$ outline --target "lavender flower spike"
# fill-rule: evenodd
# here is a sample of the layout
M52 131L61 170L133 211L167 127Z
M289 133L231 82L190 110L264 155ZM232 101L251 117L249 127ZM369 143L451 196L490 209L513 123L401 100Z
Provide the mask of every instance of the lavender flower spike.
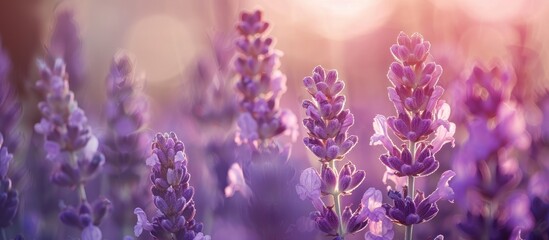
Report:
M158 215L152 218L152 222L149 222L145 213L141 208L136 208L134 212L138 216L138 221L134 228L136 236L142 235L143 230L150 232L154 239L170 239L185 240L210 239L210 236L204 236L202 232L203 225L194 219L195 213L194 201L192 198L194 194L194 188L189 185L190 175L187 170L187 159L184 152L185 148L183 143L177 138L176 133L158 133L152 143L152 155L146 160L146 164L151 167L151 173L150 178L153 184L151 191L154 197L154 202L155 206L158 210Z
M144 78L135 75L133 59L124 52L119 52L113 58L109 74L107 78L107 100L105 110L108 130L103 138L101 148L105 155L108 168L108 173L111 184L109 190L114 206L113 219L119 228L133 222L133 208L128 206L136 205L140 201L133 197L132 191L141 180L145 169L144 162L146 158L147 145L144 133L147 109L147 102L141 88Z
M147 102L141 90L142 79L134 74L134 61L126 54L121 52L116 54L111 65L110 73L107 78L107 99L106 114L108 125L110 130L103 140L103 146L108 163L112 168L113 180L120 182L123 181L128 184L136 184L139 180L139 166L145 159L145 142L143 132L146 116L147 106Z
M57 167L51 177L51 181L55 184L62 187L77 188L80 201L80 205L76 208L68 206L63 209L59 219L67 225L76 227L82 230L82 237L97 236L101 237L101 232L97 227L108 210L110 203L107 199L98 200L91 206L88 202L85 189L85 183L96 175L100 170L105 161L103 154L97 151L98 145L97 138L93 135L84 112L75 100L73 92L69 90L68 77L65 71L65 65L62 59L57 59L52 70L42 62L39 63L41 78L36 84L37 88L43 92L45 99L38 104L42 117L41 121L34 126L35 131L43 135L45 139L44 148L47 154L46 158L56 163Z
M318 211L311 213L311 218L316 222L318 229L335 239L343 239L346 235L358 232L365 228L368 223L369 215L364 213L364 204L360 204L354 213L348 205L343 211L340 202L340 197L349 194L361 184L365 177L365 171L357 170L354 164L347 162L338 173L336 166L336 161L342 161L347 153L356 145L359 137L352 135L348 137L348 129L354 124L354 118L348 109L344 110L345 96L340 94L344 87L343 81L339 80L336 70L325 71L322 67L318 66L313 70L313 76L303 78L303 82L307 90L313 99L304 101L302 105L306 110L307 118L303 120L303 124L308 130L308 137L304 137L304 143L319 160L322 164L320 174L312 168L304 170L301 176L301 184L295 187L302 200L309 199ZM333 196L334 206L325 206L320 197L328 195Z
M402 181L399 177L407 177L407 185L402 187L402 193L395 190L390 190L389 195L395 205L384 204L387 216L393 221L402 225L406 225L405 239L412 240L412 225L432 219L439 212L435 202L442 198L449 198L449 194L453 194L453 190L445 185L441 185L431 196L425 198L420 190L415 198L414 178L427 176L433 173L438 169L440 164L435 155L446 143L454 143L455 124L448 121L450 113L450 106L440 99L445 89L436 85L442 73L442 67L436 63L428 61L429 57L430 43L424 40L420 34L416 33L409 37L401 31L396 42L390 49L395 61L390 65L387 77L393 86L388 88L388 96L396 110L396 116L386 117L378 114L374 119L373 126L375 133L371 138L370 145L382 145L388 152L380 156L380 160L387 168L386 177L394 181L397 185L401 185ZM402 143L395 145L389 135L388 128L395 134ZM443 174L443 179L449 180L456 174L452 172Z
M496 66L488 68L481 66L475 66L465 84L465 90L462 101L467 112L468 139L462 145L459 153L453 163L456 171L460 175L457 179L456 197L462 198L466 196L473 204L464 206L467 213L463 216L458 226L466 239L473 239L483 236L492 239L515 239L515 235L520 235L520 231L531 232L537 232L536 227L532 224L534 216L537 212L541 212L541 206L530 206L530 199L517 191L517 186L522 183L523 173L518 160L511 156L518 150L527 149L531 141L526 129L526 121L522 113L523 109L511 93L515 86L512 76L512 70L502 66ZM527 209L535 209L532 213ZM505 206L512 206L509 210Z
M309 93L313 98L314 102L310 100L305 100L302 105L305 110L308 118L303 120L303 124L308 130L309 137L303 139L305 145L318 157L321 162L326 163L342 160L347 153L357 144L358 137L354 135L348 136L347 130L354 124L354 117L348 109L343 110L345 102L345 96L338 94L343 90L344 86L343 81L338 80L337 71L333 70L326 72L321 66L317 66L313 71L313 76L304 78L303 82Z
M236 42L237 49L239 53L235 63L235 70L239 76L239 81L237 87L241 94L240 106L245 113L241 115L238 121L238 125L241 130L238 138L240 142L247 142L252 143L257 140L262 143L271 141L273 137L277 136L283 133L294 134L297 126L295 117L291 111L279 108L279 103L281 95L286 91L286 76L278 69L280 65L280 58L283 54L274 48L274 39L265 35L269 24L263 20L261 11L258 10L252 13L243 13L240 21L237 26L240 36Z
M45 139L44 148L46 151L48 159L60 164L59 170L54 173L52 177L52 182L60 186L69 187L76 187L83 184L88 180L98 173L105 161L103 154L97 151L98 143L97 139L92 133L83 110L79 108L77 103L74 98L74 94L69 89L68 78L65 72L65 66L63 60L57 58L54 68L50 70L45 64L39 63L42 79L37 82L36 87L43 91L46 97L44 101L40 102L38 106L42 114L42 120L34 126L36 132L44 135ZM86 196L81 196L84 200Z
M17 211L19 203L18 192L12 188L11 180L7 176L10 161L13 159L13 155L9 154L7 148L3 144L4 137L0 132L0 229L5 228L11 225L13 219Z

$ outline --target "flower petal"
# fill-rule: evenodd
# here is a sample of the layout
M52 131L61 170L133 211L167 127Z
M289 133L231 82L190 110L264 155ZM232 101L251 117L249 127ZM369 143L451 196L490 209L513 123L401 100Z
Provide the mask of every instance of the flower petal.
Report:
M228 185L225 189L225 196L228 197L232 197L236 192L240 192L245 198L249 198L252 194L251 190L247 184L246 184L242 169L238 163L233 163L228 171L227 179L228 183Z
M298 194L302 200L309 199L314 199L320 197L321 193L320 194L321 181L320 177L314 168L306 168L302 173L300 177L300 184L296 185L296 190Z

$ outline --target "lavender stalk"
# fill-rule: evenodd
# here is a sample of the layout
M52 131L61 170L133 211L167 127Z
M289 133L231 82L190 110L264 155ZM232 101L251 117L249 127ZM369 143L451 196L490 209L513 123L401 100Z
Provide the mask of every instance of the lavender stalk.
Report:
M533 225L533 219L529 212L519 209L529 209L530 205L528 197L524 191L517 189L523 174L518 165L518 161L512 156L515 151L528 148L529 138L526 133L526 125L521 108L511 94L513 87L512 75L508 69L497 67L487 69L476 65L466 83L466 93L464 97L465 108L468 112L467 126L469 131L469 137L463 145L454 162L454 169L461 175L457 180L459 188L456 189L460 196L468 196L467 200L468 204L464 205L467 214L457 226L469 240L481 237L483 239L515 239L519 236L521 231L529 231Z
M241 94L240 106L243 112L238 121L239 131L238 140L263 148L271 146L275 137L295 129L295 116L288 110L279 109L280 96L286 91L286 76L279 70L280 60L282 53L274 48L274 39L265 35L270 23L262 21L262 14L259 10L252 13L242 13L241 20L237 26L240 36L236 42L237 49L239 53L235 63L235 69L239 76L237 87Z
M89 204L89 200L85 190L85 184L99 173L105 160L103 154L97 150L98 144L97 138L93 134L89 125L84 111L78 107L78 103L75 101L73 92L69 90L68 77L65 71L65 65L62 59L56 59L53 70L42 62L39 63L41 78L36 84L37 88L43 92L45 99L38 104L42 117L41 121L34 126L35 131L45 137L44 148L46 152L46 158L56 164L56 168L51 177L51 181L58 186L76 189L80 202L77 208L71 206L65 207L60 215L60 219L64 224L78 228L82 231L82 238L91 239L101 239L101 232L98 227L108 210L110 203L106 198L96 201L93 206Z
M344 221L342 213L341 196L348 195L361 184L365 177L365 172L362 170L356 171L356 167L350 162L344 165L339 172L336 166L336 161L342 161L347 153L357 144L358 137L354 135L348 136L348 130L354 123L354 118L348 109L344 110L345 96L338 94L344 89L344 83L338 79L337 73L334 69L327 72L320 65L313 70L313 77L306 77L303 81L309 93L313 97L313 101L305 100L302 105L308 117L302 121L308 132L308 136L303 139L305 144L319 159L322 164L320 175L322 180L321 191L322 195L331 195L334 203L333 207L326 207L319 198L312 199L317 211L313 218L319 228L330 236L336 236L342 239L348 234L358 232L366 227L368 220L363 216L357 220L362 205L352 214L349 206L345 208L351 215ZM298 185L296 189L303 197L303 185ZM323 226L326 220L330 223L328 228ZM331 219L329 215L335 215L337 219ZM352 218L352 222L347 221Z
M291 193L291 182L295 175L295 170L288 162L290 155L290 145L281 146L277 138L285 134L295 134L297 126L295 116L291 111L280 108L280 100L282 95L286 90L286 77L279 69L281 52L274 48L275 40L266 34L270 24L263 20L261 11L257 10L253 12L242 12L241 18L236 27L240 35L236 41L237 56L234 67L238 77L237 88L239 92L241 113L237 121L238 131L235 139L238 146L236 155L238 163L233 164L229 170L229 185L225 190L226 196L230 196L236 191L240 191L244 197L248 199L249 203L246 207L249 213L246 217L253 230L261 239L282 239L287 238L290 225L297 217L294 210L300 207L296 199L288 198L288 196L296 196Z
M346 155L358 143L358 137L354 135L349 135L348 130L354 123L354 117L349 109L344 109L346 97L340 94L344 87L344 82L338 79L337 70L326 71L318 65L313 71L313 75L305 78L303 82L307 90L313 99L304 101L302 105L306 112L307 118L302 121L308 132L308 137L303 138L304 143L319 160L322 166L319 173L313 168L305 169L301 175L300 182L296 187L296 191L302 200L309 199L317 210L309 215L319 229L335 240L343 240L347 235L358 233L370 223L370 230L365 234L365 239L381 239L392 238L394 234L390 220L386 217L381 202L381 192L370 187L364 194L361 202L355 211L352 211L351 206L342 206L341 197L351 194L364 180L366 173L362 170L357 170L354 164L349 161L338 171L336 163L344 160ZM326 205L322 198L328 195L333 205Z
M407 178L407 185L403 187L402 192L390 190L389 197L393 200L395 205L383 204L387 214L395 223L406 226L405 239L409 240L413 238L413 225L427 221L433 218L439 210L435 202L441 199L453 200L453 190L447 186L447 182L456 174L450 170L443 173L437 189L427 197L420 191L415 189L415 178L427 176L435 172L440 167L435 155L445 144L454 141L455 124L448 122L450 107L440 99L445 89L436 85L442 72L442 67L433 62L427 62L429 55L430 43L424 40L420 34L416 33L410 37L401 32L397 39L397 44L392 45L390 50L396 61L392 63L387 76L393 86L388 88L389 98L393 103L397 111L397 116L386 118L379 114L374 120L374 128L376 132L371 139L370 145L383 145L388 152L380 157L381 162L387 167L388 174ZM388 134L387 125L403 143L401 149L394 145Z
M125 207L130 202L137 204L130 190L135 188L139 184L142 174L145 169L143 163L146 158L145 153L146 149L144 135L147 107L147 102L141 90L142 78L135 76L133 60L126 53L118 53L113 59L107 81L107 93L106 116L109 130L102 140L102 149L105 155L109 173L109 180L111 187L109 192L115 206L113 217L120 228L127 226L127 223L133 215L132 209Z

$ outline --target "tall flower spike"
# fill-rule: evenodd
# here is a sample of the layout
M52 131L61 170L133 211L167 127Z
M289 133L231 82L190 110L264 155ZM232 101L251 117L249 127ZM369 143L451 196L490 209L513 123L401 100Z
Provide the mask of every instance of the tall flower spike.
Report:
M117 175L116 179L120 178L120 174L131 182L138 182L139 174L136 169L145 158L143 146L144 141L142 132L146 120L147 102L141 90L143 78L134 76L134 62L126 53L118 53L114 58L112 63L110 72L107 78L107 100L106 113L108 124L110 130L104 140L105 153L107 157L107 161L114 169L113 174Z
M402 192L395 190L389 190L389 197L394 201L394 206L387 204L382 205L386 210L386 215L394 222L407 226L405 236L407 240L412 239L412 225L421 223L432 219L439 210L435 202L454 192L443 184L430 196L426 198L420 190L415 197L414 178L431 175L438 169L440 164L435 155L445 144L454 142L455 124L449 122L450 106L440 99L445 89L437 85L442 72L442 67L436 63L427 61L430 57L429 51L431 45L419 33L415 33L410 37L401 31L397 39L397 43L392 45L390 50L395 60L390 66L387 76L392 85L388 90L388 96L396 110L396 116L385 117L381 115L375 116L373 125L375 132L370 141L370 145L383 145L388 152L380 156L381 162L388 168L384 178L393 180L397 185L401 185L401 177L407 177L407 185L403 187ZM387 132L390 128L402 143L395 145ZM445 179L451 178L456 173L451 172L445 175Z
M239 77L237 88L241 94L240 105L242 109L243 113L238 121L238 125L241 131L238 138L239 142L247 142L257 144L256 139L259 143L270 142L272 138L284 133L294 134L296 126L294 114L291 111L279 108L279 103L281 95L286 91L286 76L278 69L280 65L280 58L283 54L274 48L274 39L266 36L266 30L269 25L267 22L263 21L261 11L257 10L252 13L242 13L241 21L236 25L240 35L236 42L237 52L238 52L235 64L235 69ZM251 130L255 134L248 134Z
M195 213L196 212L193 198L194 192L194 188L189 185L190 175L187 168L187 159L184 145L177 137L175 133L158 133L152 143L152 155L146 160L146 164L150 167L151 173L150 178L153 185L151 189L154 204L158 211L157 215L153 217L151 222L149 222L145 213L141 208L136 208L133 212L137 215L138 221L134 228L135 236L140 236L144 230L149 232L154 239L166 239L193 240L197 238L202 239L210 239L202 234L203 225L194 219Z
M0 228L5 228L11 225L12 221L16 214L19 204L19 200L18 193L12 186L10 178L8 178L7 174L11 160L13 159L13 155L9 154L7 148L3 144L4 137L0 132Z
M302 200L309 199L317 211L311 213L311 217L315 222L319 230L336 239L343 239L346 235L358 232L365 228L368 223L368 214L364 214L365 206L361 203L353 213L349 205L342 210L340 196L348 195L361 184L365 177L365 171L357 170L354 164L348 162L338 171L335 163L343 160L345 156L357 143L358 137L353 135L349 136L348 131L354 122L353 116L348 109L344 110L345 96L340 94L344 87L343 81L339 80L336 70L325 71L320 65L313 70L312 76L305 77L303 81L305 87L311 96L313 100L305 100L302 105L306 112L307 118L302 121L308 132L308 137L303 138L304 143L318 159L322 163L320 173L311 168L304 170L302 174L301 184L295 187ZM326 206L319 197L329 195L333 197L334 206ZM306 179L317 179L313 185L310 181L303 181L304 176L312 176Z
M226 34L215 34L211 43L211 49L213 53L202 56L197 62L196 69L192 76L192 88L185 87L191 90L191 112L198 123L206 125L203 128L208 129L216 127L212 129L224 128L232 125L239 112L237 97L234 93L234 88L232 80L234 73L230 61L234 55L236 47L233 44L233 39ZM213 54L215 58L209 57Z
M127 225L133 215L132 209L127 207L128 203L138 204L139 200L132 197L131 191L140 181L145 170L143 163L146 158L147 145L143 134L147 115L147 102L141 88L142 88L143 79L135 74L133 59L125 53L119 52L114 56L107 80L107 91L106 116L109 130L103 138L101 147L106 157L110 183L110 193L114 206L113 218L120 227Z
M268 24L262 17L261 11L257 10L253 12L243 12L239 22L235 25L239 35L235 43L237 53L234 62L234 67L238 80L235 87L239 93L239 104L241 113L237 121L238 129L235 140L237 147L236 159L241 166L242 172L246 183L249 187L240 187L244 195L253 197L246 207L247 214L245 221L260 239L285 239L292 233L288 232L291 222L295 220L298 208L302 202L288 197L294 191L290 186L295 174L293 166L288 162L291 148L290 144L282 145L277 138L284 134L288 134L295 138L297 133L296 116L289 110L280 108L280 98L286 90L286 77L279 69L282 53L274 48L275 40L267 35ZM239 182L231 182L229 186L238 186ZM232 181L239 178L228 178ZM251 194L246 191L251 189Z
M464 209L467 214L463 216L458 226L466 238L473 239L481 235L486 236L491 239L509 239L521 231L528 232L533 228L532 219L532 214L528 211L530 203L529 199L525 197L516 198L517 194L516 188L521 181L523 173L520 168L518 160L513 157L515 151L527 148L530 140L527 134L525 120L521 112L522 108L511 94L514 84L511 77L511 70L500 66L489 68L475 66L466 82L465 91L462 101L467 114L468 139L463 143L459 153L453 163L453 167L458 173L455 198L469 197L466 199L477 204L464 204ZM507 209L503 207L512 205L514 209Z
M0 89L0 133L5 134L4 145L8 148L10 152L15 152L19 139L19 133L15 130L17 122L21 114L21 107L11 83L8 78L11 67L11 62L5 50L1 48L1 40L0 43L0 86L2 86Z
M308 132L308 136L303 139L306 146L319 158L321 162L326 163L336 160L341 160L356 144L358 140L358 136L348 134L348 130L354 123L354 115L347 109L344 110L345 96L338 94L344 89L344 82L338 79L337 71L331 70L327 72L321 67L317 66L313 71L313 75L305 78L303 82L309 93L313 97L313 101L309 100L305 100L301 106L305 109L308 117L302 121Z
M97 228L108 209L110 204L109 200L99 200L94 203L95 207L91 207L86 196L85 183L96 175L100 170L105 161L103 154L97 150L98 146L97 138L93 134L89 125L84 111L78 107L78 103L75 101L73 92L69 90L68 77L65 71L65 65L62 59L57 59L52 70L45 63L39 62L41 78L36 84L37 88L43 92L45 99L38 104L42 117L41 121L33 126L36 132L43 135L45 139L44 146L47 155L47 159L53 161L57 165L51 177L51 181L55 184L62 187L77 188L80 201L79 208L65 207L60 215L60 220L67 225L82 229L82 236L101 236L101 231Z

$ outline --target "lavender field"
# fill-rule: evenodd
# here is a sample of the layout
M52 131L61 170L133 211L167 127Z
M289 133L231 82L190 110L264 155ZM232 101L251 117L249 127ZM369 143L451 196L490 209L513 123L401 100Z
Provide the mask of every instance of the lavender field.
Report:
M542 0L295 0L207 0L203 1L175 0L148 1L140 0L84 1L22 0L0 2L0 239L77 240L151 239L170 240L425 240L498 240L502 239L549 240L549 74L549 30L549 2Z

